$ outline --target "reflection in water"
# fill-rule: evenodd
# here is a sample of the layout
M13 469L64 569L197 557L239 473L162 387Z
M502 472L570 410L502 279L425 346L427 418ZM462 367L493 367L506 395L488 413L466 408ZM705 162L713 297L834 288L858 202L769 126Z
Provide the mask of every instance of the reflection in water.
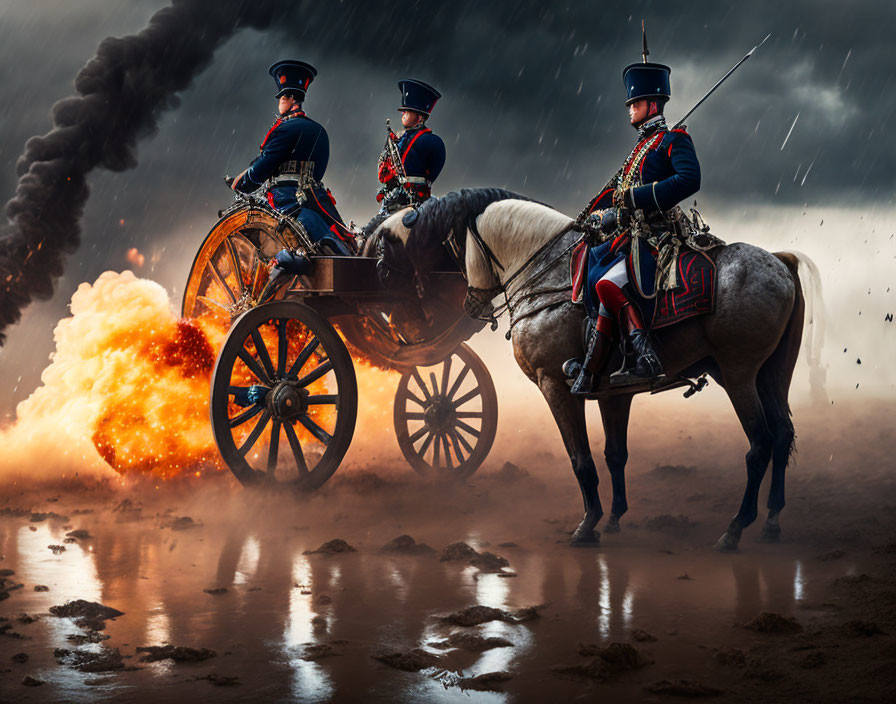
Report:
M793 582L794 587L793 592L793 597L795 601L800 601L803 599L804 585L802 561L798 560L795 563L794 579Z
M600 554L597 559L600 578L599 596L598 603L599 607L598 616L598 622L599 632L602 639L608 639L610 630L610 620L611 610L609 572L604 554Z
M292 688L294 696L304 701L322 701L332 697L334 690L331 679L325 670L317 663L301 659L303 646L315 641L312 620L316 614L313 607L312 595L313 580L311 566L307 557L297 552L293 558L292 576L295 584L290 593L288 611L283 639L289 666L293 669Z
M247 538L243 546L237 566L235 575L233 581L234 584L244 584L253 578L258 567L260 552L260 545L259 541L256 537L252 536Z
M386 556L369 552L343 556L307 556L280 532L247 534L242 529L172 532L146 522L88 526L96 537L54 555L46 546L63 543L64 529L50 520L41 524L10 523L11 531L0 535L7 565L16 570L16 578L29 586L9 598L19 600L16 609L45 614L52 605L75 599L101 602L124 611L126 616L108 624L109 646L131 655L135 646L171 644L214 648L220 655L206 667L236 676L265 702L292 699L303 701L349 700L360 691L382 700L403 690L407 701L502 701L504 694L462 693L453 687L446 690L425 671L416 675L390 670L369 657L378 647L424 648L442 656L466 677L499 670L519 674L522 665L549 668L570 642L627 641L633 627L655 630L701 628L712 611L727 628L767 610L786 612L807 596L814 563L761 554L728 556L683 554L662 557L636 549L614 552L574 553L535 549L510 555L517 578L507 579L454 563L441 563L435 557ZM521 625L492 621L472 629L449 628L432 616L476 604L510 611L536 603L550 603L559 616ZM475 653L446 653L428 646L457 630L510 640L515 646ZM43 674L63 701L87 700L101 693L83 684L87 674L52 668ZM36 650L72 646L65 637L81 631L68 619L45 618L30 631ZM165 662L116 676L125 688L139 676L145 686L183 672L182 666ZM336 649L341 655L312 662L301 659L308 644L332 644L335 639L349 643ZM229 589L214 597L203 590L215 586ZM32 592L33 584L47 584L50 593ZM330 596L330 604L317 601L322 594ZM692 580L675 579L687 570Z

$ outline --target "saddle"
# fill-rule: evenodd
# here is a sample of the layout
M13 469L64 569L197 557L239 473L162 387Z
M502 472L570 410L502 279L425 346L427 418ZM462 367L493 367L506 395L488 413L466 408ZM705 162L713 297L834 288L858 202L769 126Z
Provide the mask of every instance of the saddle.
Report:
M682 249L678 254L675 265L678 285L672 290L659 290L651 297L643 296L641 286L629 286L629 292L639 306L645 321L650 321L649 328L654 329L666 327L696 316L714 312L716 293L716 265L709 252ZM598 304L593 285L615 261L607 262L608 257L596 257L584 240L572 250L570 258L570 274L572 285L572 300L596 311ZM633 257L630 253L625 257L630 281L640 281L644 279L643 268L645 263L643 255L639 263L641 270L635 275ZM600 259L601 263L596 263L593 259ZM651 290L657 290L652 283Z

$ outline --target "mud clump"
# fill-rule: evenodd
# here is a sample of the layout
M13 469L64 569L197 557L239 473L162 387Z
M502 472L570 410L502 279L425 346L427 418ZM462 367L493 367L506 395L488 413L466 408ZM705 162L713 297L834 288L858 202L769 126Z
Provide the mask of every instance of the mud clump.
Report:
M502 573L504 567L509 567L510 563L506 558L487 551L485 551L468 560L470 564L485 573Z
M237 676L226 676L215 673L209 673L211 674L196 677L195 681L204 680L202 681L207 681L217 686L237 686L242 684Z
M29 659L28 653L20 652L10 657L11 661L20 664L26 663Z
M355 548L342 539L336 538L323 543L320 547L315 550L304 551L304 554L308 555L313 554L336 554L356 552Z
M446 546L441 552L439 556L440 561L444 562L453 561L468 561L480 555L477 551L465 542L455 542Z
M162 523L161 527L177 531L186 530L201 527L202 524L194 521L190 516L182 516L170 519Z
M99 643L110 638L110 636L95 630L91 630L84 634L72 634L67 636L67 641L78 646L88 643Z
M105 621L124 615L124 613L116 609L94 602L78 599L59 606L52 606L49 610L52 615L58 617L73 618L78 626L89 630L97 631L105 629Z
M654 532L660 532L672 534L681 534L689 532L696 524L690 521L687 516L681 515L674 516L670 514L663 514L656 516L647 518L643 521L642 526L646 530Z
M66 551L66 547L63 545L48 545L47 548L57 555Z
M834 586L844 586L851 587L868 584L872 581L871 577L864 573L856 575L847 575L834 579Z
M502 671L486 673L473 677L460 678L456 683L462 690L489 691L500 691L500 685L513 677L510 673Z
M225 587L216 587L212 588L209 588L202 590L206 593L214 596L226 594L229 590Z
M113 508L111 512L118 514L117 518L117 522L128 522L137 521L142 518L142 506L136 504L131 500L126 498Z
M443 641L432 643L432 647L443 649L455 648L471 652L483 652L494 648L505 647L513 647L513 643L506 639L498 637L484 637L475 633L462 632L453 634Z
M41 680L35 678L27 674L22 681L22 686L35 687L45 684L45 682Z
M886 632L881 629L876 623L862 620L851 620L844 624L843 630L846 635L852 637L871 637L877 635L886 635Z
M648 632L644 630L640 629L634 629L631 633L631 637L633 641L640 642L655 642L658 640L655 636Z
M536 605L520 609L512 613L492 607L480 605L474 605L440 618L443 622L465 627L470 627L497 620L509 623L521 623L539 618L540 612L547 605Z
M654 694L693 698L715 697L724 694L723 690L718 689L698 682L687 680L661 680L645 685L644 689Z
M88 539L92 537L90 533L85 529L77 529L66 533L67 537L79 540Z
M30 522L35 523L47 520L54 520L63 522L67 522L69 520L68 516L64 516L51 511L52 512L36 512L31 514L30 518Z
M510 483L531 477L530 473L512 462L506 461L502 466L500 470L491 475L497 480Z
M34 591L37 592L47 592L49 591L49 587L45 585L35 585L34 587Z
M198 649L182 646L164 645L166 646L143 646L135 648L137 653L146 653L139 659L143 662L156 662L169 659L175 662L201 662L216 656L217 654L215 651L203 648Z
M59 663L81 671L90 673L120 670L124 669L124 664L119 650L101 647L99 651L94 652L82 651L74 651L62 648L54 649L54 656Z
M581 676L602 681L610 679L621 673L636 670L653 662L645 657L635 648L629 644L614 642L605 647L594 645L584 645L579 647L579 654L584 657L594 657L589 663L555 668L557 673Z
M419 648L415 648L405 652L394 650L377 652L371 655L372 658L393 668L409 672L414 672L438 665L441 661L438 657Z
M405 534L392 539L383 545L381 550L387 552L417 555L430 554L434 554L435 550L424 543L417 543L413 537Z
M448 615L440 619L445 622L460 626L469 627L496 620L508 622L512 618L508 612L492 607L480 605L474 605Z
M741 624L742 628L760 633L773 634L789 634L801 632L803 628L794 617L786 617L773 612L763 612L753 619L745 623Z

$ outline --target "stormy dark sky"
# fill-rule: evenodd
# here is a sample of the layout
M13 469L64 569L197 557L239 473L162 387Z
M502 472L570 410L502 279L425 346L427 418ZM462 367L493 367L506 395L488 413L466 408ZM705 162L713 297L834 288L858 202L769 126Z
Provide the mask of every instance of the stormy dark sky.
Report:
M0 355L0 383L15 390L0 410L7 411L31 390L51 348L51 330L77 285L108 269L126 269L125 250L136 246L156 263L138 272L161 281L178 299L192 256L219 209L231 200L220 179L245 167L273 118L273 86L266 67L282 57L311 61L320 71L308 94L306 110L329 130L332 152L327 178L345 218L364 223L375 211L375 162L382 144L385 117L396 118L397 79L410 75L435 84L444 94L429 124L447 143L448 161L435 193L463 186L504 185L573 213L605 182L628 152L635 134L627 123L620 69L640 58L640 20L646 18L652 60L670 64L673 96L665 112L674 122L737 60L769 32L772 37L688 122L704 172L699 198L704 214L778 205L894 205L896 142L888 131L896 104L894 28L896 7L892 2L574 2L324 2L276 3L286 9L271 31L243 30L221 48L212 63L181 96L183 106L164 115L156 135L140 143L138 168L121 173L93 172L80 249L70 257L53 301L32 305ZM39 3L11 0L0 5L0 193L6 201L16 188L15 162L27 137L50 130L50 106L73 92L72 81L105 36L135 34L165 2L158 0L43 0Z

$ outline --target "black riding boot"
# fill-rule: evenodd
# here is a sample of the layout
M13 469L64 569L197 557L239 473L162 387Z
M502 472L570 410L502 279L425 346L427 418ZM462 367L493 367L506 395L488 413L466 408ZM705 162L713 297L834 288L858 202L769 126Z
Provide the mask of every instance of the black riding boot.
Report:
M620 312L620 323L622 328L628 335L636 356L636 362L632 368L620 370L610 375L610 384L616 386L634 384L653 381L664 376L663 369L639 312L632 303L627 303Z
M567 378L574 378L575 380L570 390L574 394L584 394L591 393L596 386L600 374L609 356L611 341L609 337L597 330L597 326L593 320L587 320L585 346L586 352L584 358L574 358L566 361L562 366L562 371Z

